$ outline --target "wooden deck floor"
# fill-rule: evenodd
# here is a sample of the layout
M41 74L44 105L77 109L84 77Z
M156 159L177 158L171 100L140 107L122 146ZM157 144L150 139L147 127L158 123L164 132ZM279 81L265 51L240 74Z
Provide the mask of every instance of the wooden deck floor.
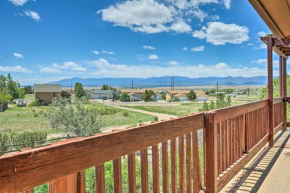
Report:
M285 132L281 132L276 135L276 141L273 147L267 147L256 156L236 177L236 178L231 181L222 192L248 192L255 193L253 192L268 193L290 193L290 130Z

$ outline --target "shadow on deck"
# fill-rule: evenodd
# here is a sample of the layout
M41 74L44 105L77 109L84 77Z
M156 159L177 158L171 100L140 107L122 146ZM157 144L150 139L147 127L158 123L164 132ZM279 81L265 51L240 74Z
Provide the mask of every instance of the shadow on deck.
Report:
M259 192L269 192L273 193L290 192L290 185L289 181L290 177L290 169L289 165L290 161L290 131L277 133L275 143L273 147L267 147L260 152L250 163L251 164L246 165L242 171L224 188L222 192L252 192L250 193Z

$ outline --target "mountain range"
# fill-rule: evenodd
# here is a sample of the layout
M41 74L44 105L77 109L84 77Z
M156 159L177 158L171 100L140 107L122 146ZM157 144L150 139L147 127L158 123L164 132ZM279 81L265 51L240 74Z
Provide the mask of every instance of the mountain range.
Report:
M171 85L171 76L164 76L166 77L161 77L139 78L75 78L65 79L57 81L49 82L49 84L60 84L65 87L73 85L77 82L84 84L82 85L87 87L94 86L102 86L104 83L110 86L121 87L131 87L133 80L134 87L159 87L163 86L167 87ZM179 76L175 76L174 79L175 86L206 86L215 85L218 80L219 85L267 85L267 76L241 77L211 77L191 78Z

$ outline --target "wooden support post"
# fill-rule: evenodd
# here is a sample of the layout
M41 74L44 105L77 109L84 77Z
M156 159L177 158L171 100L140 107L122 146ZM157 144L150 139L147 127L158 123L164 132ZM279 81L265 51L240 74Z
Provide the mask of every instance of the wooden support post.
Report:
M216 193L217 191L217 177L218 173L217 156L217 124L215 120L215 112L209 112L205 114L205 124L206 130L205 128L206 148L206 156L205 154L206 160L205 164L206 166L206 176L205 174L206 181L205 186L208 193Z
M267 50L268 68L268 94L269 112L269 146L273 146L274 141L273 140L273 132L274 126L273 113L273 55L272 51L273 43L272 36L268 36L267 46Z
M286 58L283 57L282 59L283 59L282 65L283 67L283 71L282 69L283 73L283 102L284 100L283 107L283 120L284 124L283 127L283 131L286 131L287 127L287 104L286 100L287 94L287 62Z
M279 56L279 96L282 97L283 97L283 57L281 56Z

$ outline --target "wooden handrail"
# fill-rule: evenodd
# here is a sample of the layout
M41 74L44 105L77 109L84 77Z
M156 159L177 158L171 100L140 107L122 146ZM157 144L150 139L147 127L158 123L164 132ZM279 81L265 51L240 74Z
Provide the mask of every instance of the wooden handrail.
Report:
M108 134L103 134L86 138L80 138L74 139L64 142L60 142L49 146L12 154L0 157L0 192L19 192L59 178L103 163L107 161L116 159L120 157L148 147L195 131L204 127L204 114L201 113L157 123Z

